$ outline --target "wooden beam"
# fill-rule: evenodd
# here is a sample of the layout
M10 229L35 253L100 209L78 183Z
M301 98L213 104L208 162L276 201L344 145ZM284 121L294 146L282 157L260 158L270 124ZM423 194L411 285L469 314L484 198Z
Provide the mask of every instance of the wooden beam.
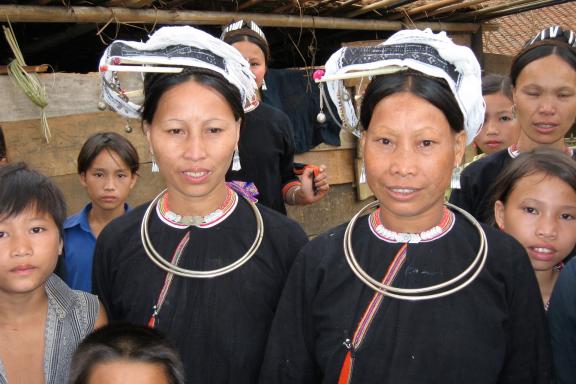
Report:
M531 10L564 3L570 1L564 1L558 2L558 0L543 0L537 1L531 0L529 1L523 0L521 1L516 1L508 3L504 5L492 7L470 12L450 19L451 20L461 20L465 19L481 20L490 19L523 12Z
M461 15L460 17L466 16L467 17L473 17L487 13L489 13L515 7L518 5L524 5L527 3L533 3L535 0L517 0L515 1L510 1L503 4L496 5L483 8L475 11L467 12L466 15Z
M350 17L355 17L372 11L388 7L388 6L393 4L397 1L395 0L380 0L375 2L368 5L364 6L359 9L349 13L345 16Z
M487 0L469 0L467 1L462 1L455 4L443 7L436 10L415 18L416 19L421 19L422 17L437 16L446 13L454 11L474 5L481 4Z
M395 31L403 29L403 23L396 21L388 21L372 19L356 20L344 18L306 16L294 15L278 15L251 13L224 12L184 11L145 9L108 8L102 7L61 7L0 5L0 20L4 21L8 19L13 23L21 22L88 23L106 23L112 20L119 23L144 24L225 25L232 21L242 18L256 22L259 26L270 27L363 30ZM427 22L423 23L415 23L414 27L419 29L428 28L453 32L475 32L480 27L472 23L452 23Z
M31 66L24 66L23 68L26 72L31 73L42 73L47 72L48 68L48 64L41 64L43 65ZM0 66L0 75L5 75L8 73L7 66L3 65L4 66Z
M461 1L462 0L439 0L441 1L436 1L431 3L415 7L410 9L406 11L406 14L411 15L412 15L424 12L433 11L435 10Z
M137 8L142 8L151 6L152 4L155 0L108 0L104 5L108 7L116 7Z

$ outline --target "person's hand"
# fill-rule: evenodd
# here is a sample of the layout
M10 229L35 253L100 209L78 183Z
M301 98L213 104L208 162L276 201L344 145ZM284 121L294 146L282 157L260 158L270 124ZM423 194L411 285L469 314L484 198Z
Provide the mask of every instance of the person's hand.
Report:
M314 176L314 169L310 167L305 168L301 178L302 187L296 192L296 201L298 205L305 205L314 203L322 199L329 191L328 175L327 174L325 165L320 165L318 168L318 172L316 176Z

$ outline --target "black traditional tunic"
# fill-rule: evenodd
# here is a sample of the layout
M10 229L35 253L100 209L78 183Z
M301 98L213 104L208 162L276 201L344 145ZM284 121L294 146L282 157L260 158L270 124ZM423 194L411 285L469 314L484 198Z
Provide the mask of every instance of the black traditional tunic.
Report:
M264 103L260 103L258 107L245 115L245 125L240 133L239 148L240 161L242 169L238 171L229 170L226 176L227 181L238 180L254 183L259 192L258 202L281 213L286 214L282 189L287 184L298 180L293 169L294 143L292 130L289 118L282 112L275 108Z
M384 297L361 345L352 351L353 361L350 384L422 384L439 383L472 384L511 383L524 384L549 382L550 366L549 346L544 313L536 280L526 252L514 239L485 226L489 250L487 262L477 279L461 291L442 298L413 302ZM279 305L270 335L260 383L337 383L351 340L374 292L356 277L346 262L342 245L345 226L342 225L314 239L300 252L289 277ZM431 241L408 245L405 262L397 274L394 286L406 288L418 288L443 282L459 274L468 266L477 253L480 238L477 230L460 215L456 215L454 227L441 237ZM404 244L388 242L377 236L365 217L359 220L353 233L353 249L360 264L374 279L381 280L395 255Z
M489 222L493 209L490 205L492 197L491 188L501 171L514 159L509 149L505 149L479 159L469 164L463 171L460 178L460 189L453 189L450 196L450 202L469 212L478 220L485 223Z
M186 278L175 276L159 315L156 328L165 333L180 353L185 366L188 383L256 383L271 322L284 284L295 255L307 241L306 235L294 221L265 207L259 206L264 222L264 237L260 247L252 259L238 269L226 275L210 279ZM167 274L153 263L144 252L140 236L140 226L146 206L140 206L109 224L98 237L94 258L93 282L95 292L103 303L112 322L148 323ZM256 224L254 213L246 201L240 197L238 204L230 216L212 228L190 227L186 229L175 229L161 220L156 212L151 213L149 229L152 244L163 257L169 259L186 232L190 230L190 240L182 255L179 266L197 270L211 270L228 265L243 255L255 240Z

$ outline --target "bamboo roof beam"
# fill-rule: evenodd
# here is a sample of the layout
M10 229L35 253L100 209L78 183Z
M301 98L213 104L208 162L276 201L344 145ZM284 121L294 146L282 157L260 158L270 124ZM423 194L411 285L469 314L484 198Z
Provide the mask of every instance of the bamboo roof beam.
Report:
M346 17L355 17L372 11L388 7L388 6L392 5L397 1L395 0L380 0L371 4L364 6L359 9L346 14Z
M203 25L224 25L241 18L254 21L260 26L271 27L364 30L396 31L405 28L401 22L372 19L364 19L360 20L331 17L318 17L302 15L280 15L251 13L161 10L94 7L69 7L29 6L0 5L0 22L8 19L13 23L22 22L37 23L106 23L111 22L136 24ZM444 30L450 32L476 32L479 28L479 24L467 23L419 22L413 26L420 29Z
M406 10L405 14L410 15L412 15L424 12L433 11L435 10L461 1L462 0L439 0L441 1L436 1L431 3L419 6Z
M502 16L508 14L521 12L530 9L538 8L554 4L558 4L558 1L552 0L517 0L502 4L469 12L464 15L459 15L453 19L472 19L481 16L490 17L490 18Z
M508 9L491 13L489 14L485 14L481 19L493 18L500 17L512 14L524 12L545 7L564 3L568 1L564 1L560 3L556 1L540 1L536 2L522 6L516 7L512 9ZM574 0L567 0L572 1Z
M152 4L155 0L108 0L104 5L104 6L111 7L116 7L120 6L128 8L142 8L151 6Z
M487 0L469 0L467 1L462 1L455 3L457 4L450 5L440 8L428 13L414 17L413 19L416 20L426 17L435 16L442 14L447 13L454 11L474 5L481 4Z
M342 2L341 2L338 8L331 10L330 10L324 14L332 14L333 12L341 10L356 3L360 1L361 0L346 0Z

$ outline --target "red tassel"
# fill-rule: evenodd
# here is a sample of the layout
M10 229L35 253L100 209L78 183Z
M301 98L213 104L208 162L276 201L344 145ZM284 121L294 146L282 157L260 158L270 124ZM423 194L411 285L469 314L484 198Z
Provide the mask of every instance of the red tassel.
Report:
M148 323L148 327L150 328L154 328L155 326L155 317L153 316L151 316Z
M350 378L351 368L351 351L347 351L341 370L338 382L338 384L348 384L349 378Z

